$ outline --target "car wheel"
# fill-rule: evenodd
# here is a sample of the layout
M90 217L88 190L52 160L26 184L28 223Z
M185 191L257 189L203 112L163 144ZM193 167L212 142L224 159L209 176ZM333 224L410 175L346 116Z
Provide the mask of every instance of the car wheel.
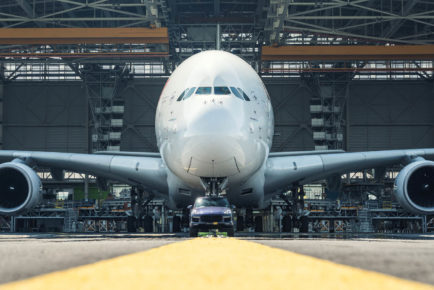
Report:
M189 236L192 237L197 237L198 233L198 231L196 229L190 228L189 232Z
M244 220L243 215L242 217L241 215L237 217L237 231L243 231L244 229Z
M232 228L227 230L227 235L230 237L234 237L234 229Z
M174 216L173 219L173 232L180 232L181 230L181 218L178 216Z

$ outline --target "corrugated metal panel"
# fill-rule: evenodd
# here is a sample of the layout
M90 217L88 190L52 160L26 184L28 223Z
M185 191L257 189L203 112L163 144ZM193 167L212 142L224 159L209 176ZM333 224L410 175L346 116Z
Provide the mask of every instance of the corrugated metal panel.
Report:
M84 90L80 82L16 82L7 85L5 88L4 109L4 149L27 150L59 151L66 152L88 152L87 137L88 133L87 126L87 101Z
M361 81L352 83L350 90L349 119L350 124L349 145L349 151L374 150L379 150L409 148L434 147L434 100L432 90L432 85L425 82L417 81L411 81L395 82L387 81L365 82Z
M434 101L431 84L420 81L405 82L375 81L358 81L351 84L349 109L350 132L348 139L350 151L374 150L400 148L434 147ZM81 82L15 82L5 85L4 110L4 128L3 133L5 149L39 150L79 152L87 152L88 146L87 112L88 108L85 93ZM310 129L310 101L313 96L311 91L294 81L284 81L266 80L274 110L276 127L272 151L313 150L313 138ZM156 151L156 145L154 127L156 106L165 80L133 80L121 94L125 101L124 128L122 134L121 149L127 151Z
M141 151L156 152L158 149L156 144L155 129L155 112L161 92L165 84L165 80L155 80L151 81L134 81L121 93L125 101L124 126L127 129L122 132L121 149L123 151Z

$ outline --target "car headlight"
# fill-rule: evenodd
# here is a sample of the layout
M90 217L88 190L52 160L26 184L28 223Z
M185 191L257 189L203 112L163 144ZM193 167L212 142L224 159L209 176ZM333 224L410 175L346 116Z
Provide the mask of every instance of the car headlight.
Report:
M228 209L224 211L225 216L226 215L230 215L232 213L231 209Z

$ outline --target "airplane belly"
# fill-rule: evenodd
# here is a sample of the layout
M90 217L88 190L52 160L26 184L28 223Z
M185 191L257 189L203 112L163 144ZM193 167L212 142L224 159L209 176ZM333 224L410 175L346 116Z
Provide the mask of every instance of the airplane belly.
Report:
M187 168L187 173L197 176L214 177L227 177L232 176L240 172L237 163L235 156L231 158L224 160L209 160L211 159L202 160L191 155L188 166L184 166Z

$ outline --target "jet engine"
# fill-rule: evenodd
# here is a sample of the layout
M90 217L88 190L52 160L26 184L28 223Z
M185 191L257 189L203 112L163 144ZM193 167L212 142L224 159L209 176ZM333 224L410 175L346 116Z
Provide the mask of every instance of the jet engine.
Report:
M404 208L413 213L420 214L434 214L434 162L425 160L420 160L411 163L404 167L398 175L395 181L394 189L394 193L397 199Z
M1 164L0 165L0 215L13 215L35 206L41 200L41 182L39 177L34 170L25 164L19 161L13 161Z

